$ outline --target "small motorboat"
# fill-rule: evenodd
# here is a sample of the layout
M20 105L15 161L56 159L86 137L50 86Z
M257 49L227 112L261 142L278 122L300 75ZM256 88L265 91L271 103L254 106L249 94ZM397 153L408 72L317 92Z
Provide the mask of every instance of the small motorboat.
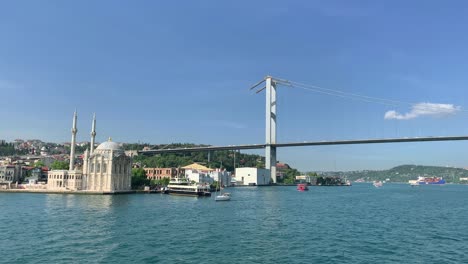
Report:
M307 191L309 190L307 184L298 184L297 186L297 190L300 191Z
M380 181L375 181L374 180L373 185L378 188L383 186L383 183Z
M218 194L215 198L215 201L228 201L232 198L231 197L230 193L223 193L219 195Z

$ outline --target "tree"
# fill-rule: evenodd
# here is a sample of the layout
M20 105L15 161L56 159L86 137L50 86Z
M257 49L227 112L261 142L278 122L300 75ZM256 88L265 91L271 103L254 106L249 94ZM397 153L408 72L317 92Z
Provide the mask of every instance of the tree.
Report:
M138 189L150 184L150 180L146 178L146 172L144 169L140 168L136 168L132 169L132 174L131 183L132 189Z
M36 162L35 161L34 167L40 168L45 166L44 162L40 160Z
M68 170L69 168L69 163L66 161L59 161L57 160L53 162L50 167L51 167L52 170Z
M170 179L166 177L163 178L158 180L151 180L150 183L151 186L159 185L162 186L167 186L169 183Z
M169 184L170 180L169 178L165 177L164 178L159 181L161 181L161 185L167 186Z

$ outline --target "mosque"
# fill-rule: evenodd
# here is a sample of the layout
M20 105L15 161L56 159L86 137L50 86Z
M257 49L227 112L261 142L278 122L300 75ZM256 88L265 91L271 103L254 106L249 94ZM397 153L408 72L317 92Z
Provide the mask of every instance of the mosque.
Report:
M110 139L108 141L101 144L94 150L94 146L96 133L95 129L96 125L96 118L94 114L92 125L90 150L87 149L83 155L83 167L79 167L75 166L75 151L77 128L77 114L75 110L73 119L72 136L69 170L55 170L49 171L47 185L47 189L53 191L68 191L72 192L76 191L88 193L100 193L104 194L121 193L131 192L131 174L132 162L131 158L127 156L121 146Z

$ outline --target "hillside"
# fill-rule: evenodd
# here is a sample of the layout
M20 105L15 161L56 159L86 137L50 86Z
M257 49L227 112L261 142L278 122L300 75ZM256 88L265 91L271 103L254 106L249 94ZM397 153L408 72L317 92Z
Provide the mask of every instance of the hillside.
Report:
M167 153L150 156L141 155L134 157L134 161L145 167L180 167L188 165L195 162L200 163L212 168L225 168L229 171L233 171L234 166L237 167L264 167L264 159L262 156L242 153L225 150L226 151L212 151L210 157L210 161L208 161L208 152ZM176 148L186 148L208 146L206 145L199 145L188 143L175 143L168 145L154 145L150 147L153 149ZM142 147L135 144L123 145L127 149L142 149Z
M329 172L324 174L329 175L334 175L348 178L349 180L354 181L361 178L366 181L381 180L385 180L389 179L390 182L407 182L412 179L417 179L418 176L432 176L443 177L447 182L458 183L460 177L468 177L468 170L460 168L414 165L401 165L388 170L383 170L379 171L373 170L356 171L346 172Z

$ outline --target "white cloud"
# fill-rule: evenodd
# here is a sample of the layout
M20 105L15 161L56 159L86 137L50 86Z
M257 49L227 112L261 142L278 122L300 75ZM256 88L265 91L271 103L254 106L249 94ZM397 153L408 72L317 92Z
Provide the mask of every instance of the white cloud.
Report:
M447 104L425 103L419 103L413 105L411 111L402 115L394 110L388 111L385 114L384 119L388 119L407 120L416 118L420 116L427 116L440 117L454 114L462 109L460 106L456 106L452 104Z

